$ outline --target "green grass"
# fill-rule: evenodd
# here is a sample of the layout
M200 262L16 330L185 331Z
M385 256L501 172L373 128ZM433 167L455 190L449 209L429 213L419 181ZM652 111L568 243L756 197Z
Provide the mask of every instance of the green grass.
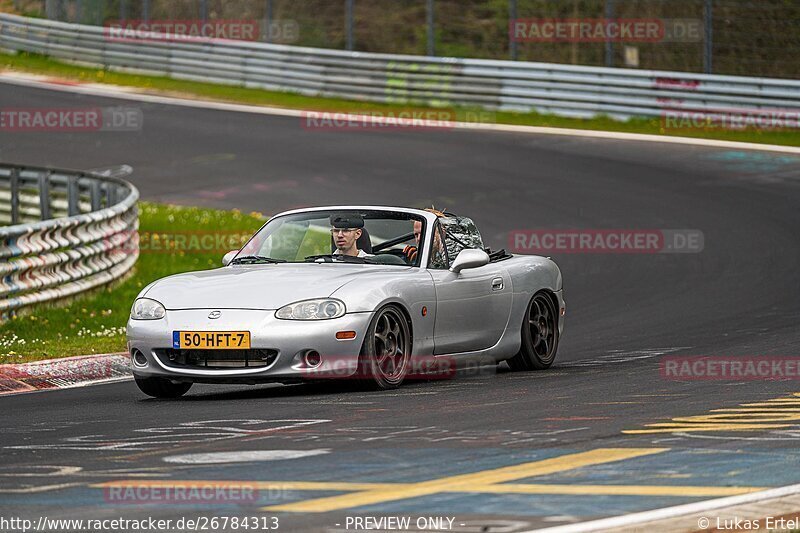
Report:
M89 293L60 306L43 306L35 308L35 313L17 317L0 325L0 363L15 363L68 356L125 351L125 327L132 302L141 289L152 281L171 274L219 267L225 250L210 249L217 245L201 246L191 237L212 234L223 234L233 240L249 236L264 223L263 215L258 213L244 214L239 212L146 203L140 203L140 230L142 251L133 273L123 281Z
M394 105L305 96L289 93L172 79L165 77L145 76L66 64L43 56L23 53L18 55L0 54L0 70L13 70L36 73L89 82L98 82L141 89L145 92L211 100L298 109L350 112L399 112L411 109L424 109L422 105ZM712 128L706 129L693 128L676 130L664 129L660 118L648 119L634 119L624 122L605 117L590 119L578 119L533 113L491 112L479 112L473 109L459 108L453 110L459 120L470 120L470 116L478 116L477 121L488 121L504 124L612 131L761 143L796 146L800 146L800 133L795 131L783 131L750 129L741 131Z

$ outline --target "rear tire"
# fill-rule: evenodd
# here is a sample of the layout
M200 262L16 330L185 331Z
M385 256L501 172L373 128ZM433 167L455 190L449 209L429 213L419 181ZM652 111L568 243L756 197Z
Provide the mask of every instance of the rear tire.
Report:
M157 398L177 398L185 394L191 388L192 383L181 382L175 383L166 378L152 377L147 378L135 377L136 384L144 394Z
M367 388L381 390L395 389L401 385L409 369L411 349L411 341L410 328L403 312L396 305L388 305L378 310L368 328L360 354L357 375L361 384Z
M543 370L549 368L554 362L559 342L558 321L558 315L555 304L549 294L544 291L540 291L534 295L527 307L521 330L521 344L520 351L513 357L507 360L509 367L515 371Z

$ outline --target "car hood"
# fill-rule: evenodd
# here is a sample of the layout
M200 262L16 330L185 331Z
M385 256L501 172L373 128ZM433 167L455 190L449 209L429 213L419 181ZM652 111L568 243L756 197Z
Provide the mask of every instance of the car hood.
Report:
M185 273L165 278L152 285L143 296L157 300L170 310L207 308L220 309L249 309L274 310L296 301L329 296L348 282L358 279L367 280L371 277L381 278L388 272L399 274L410 269L399 266L388 267L376 265L316 263L289 264L236 265L214 270Z

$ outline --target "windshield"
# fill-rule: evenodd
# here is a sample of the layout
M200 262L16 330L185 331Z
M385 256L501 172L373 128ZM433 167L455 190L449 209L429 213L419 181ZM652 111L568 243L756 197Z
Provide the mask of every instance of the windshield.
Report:
M231 263L238 264L252 262L348 262L371 263L410 266L418 266L420 253L412 253L424 239L425 222L423 217L407 213L389 211L325 210L299 213L273 218L246 244Z

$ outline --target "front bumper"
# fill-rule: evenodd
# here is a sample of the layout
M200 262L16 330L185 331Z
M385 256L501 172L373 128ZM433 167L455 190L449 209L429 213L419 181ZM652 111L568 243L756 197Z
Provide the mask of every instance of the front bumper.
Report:
M188 310L168 311L162 320L129 320L127 327L128 350L131 355L138 351L146 357L146 365L137 364L132 358L131 368L136 377L163 377L178 381L217 383L293 382L334 377L348 378L357 372L358 357L372 313L350 313L336 319L309 321L282 320L275 318L273 310L222 310L222 317L213 320L209 318L210 309L194 309ZM173 347L173 331L250 331L252 349L276 350L278 356L267 367L245 368L226 368L176 367L163 360L163 352ZM312 350L321 354L321 364L311 368L304 362L303 355ZM340 331L356 331L356 338L338 341L335 334Z

